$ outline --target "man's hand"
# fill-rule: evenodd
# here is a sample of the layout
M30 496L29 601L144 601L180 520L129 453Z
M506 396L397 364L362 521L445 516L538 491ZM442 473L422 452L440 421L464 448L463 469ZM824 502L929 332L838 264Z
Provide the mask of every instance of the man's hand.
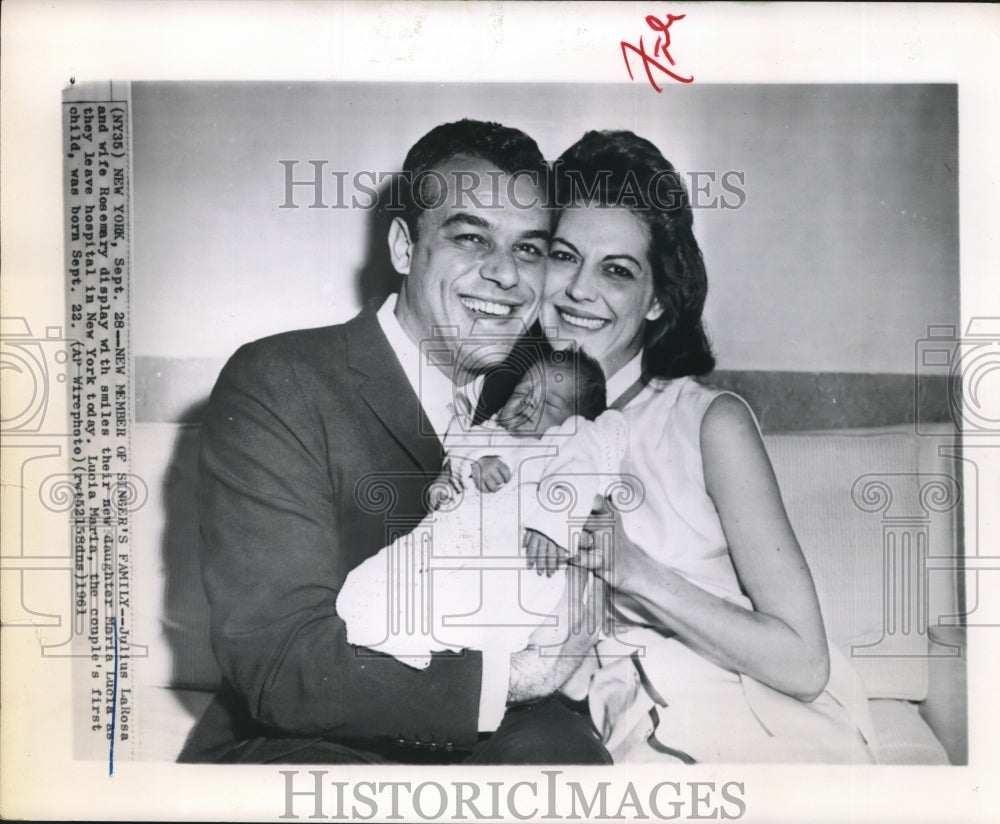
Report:
M533 633L527 648L511 656L511 675L507 699L512 702L532 700L550 694L561 687L587 660L598 637L606 616L605 585L587 571L570 566L567 570L567 583L564 595L556 609L558 624L553 627L541 627Z
M497 456L485 456L473 463L471 470L472 479L478 491L483 492L495 492L511 479L511 471L507 464Z
M461 494L464 489L462 481L458 474L453 471L450 461L446 461L440 474L430 485L427 490L427 499L429 511L435 511L444 504L454 501L457 496Z

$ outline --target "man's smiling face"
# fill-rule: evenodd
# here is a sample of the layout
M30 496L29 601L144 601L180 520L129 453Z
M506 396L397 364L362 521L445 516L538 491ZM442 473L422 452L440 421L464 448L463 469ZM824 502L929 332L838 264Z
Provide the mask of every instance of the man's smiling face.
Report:
M475 371L499 363L508 355L517 337L535 320L541 302L550 229L550 214L544 207L543 194L527 174L511 177L480 158L458 155L436 168L426 200L429 207L419 215L415 240L402 218L395 218L389 236L390 251L395 269L405 276L395 312L402 326L416 344L432 335L432 331L457 334L455 350L464 371Z

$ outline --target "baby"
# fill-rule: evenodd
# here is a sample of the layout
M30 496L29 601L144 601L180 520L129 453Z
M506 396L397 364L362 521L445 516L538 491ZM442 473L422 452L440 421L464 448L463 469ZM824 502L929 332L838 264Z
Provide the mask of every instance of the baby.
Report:
M496 655L524 649L537 628L557 625L566 585L564 560L575 553L574 539L597 497L616 481L628 436L622 413L606 409L605 382L599 364L580 350L543 347L499 414L478 426L469 426L468 416L456 415L445 437L446 469L428 492L432 510L414 531L400 538L350 572L337 599L337 612L347 625L348 642L390 654L417 668L429 666L431 651L473 649Z

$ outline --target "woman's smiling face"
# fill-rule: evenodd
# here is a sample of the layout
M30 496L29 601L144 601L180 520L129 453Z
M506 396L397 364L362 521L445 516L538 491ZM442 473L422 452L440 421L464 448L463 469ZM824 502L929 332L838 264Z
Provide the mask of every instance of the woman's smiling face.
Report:
M645 223L625 207L570 206L561 213L550 249L543 300L542 325L555 342L568 339L577 343L600 363L606 375L611 376L642 350L645 322L659 317L664 310L654 293L653 277L648 255L651 234Z

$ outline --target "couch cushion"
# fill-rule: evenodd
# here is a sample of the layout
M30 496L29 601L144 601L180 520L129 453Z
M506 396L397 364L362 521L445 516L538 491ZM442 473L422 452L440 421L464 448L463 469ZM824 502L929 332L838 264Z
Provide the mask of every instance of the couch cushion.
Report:
M946 765L950 763L946 751L921 716L916 705L900 700L875 699L868 702L876 732L874 747L877 763L891 765Z
M864 434L848 431L840 432L772 434L765 439L791 520L814 577L829 636L853 661L871 697L922 700L927 694L926 627L920 627L921 575L905 578L906 571L917 572L916 559L923 528L916 518L924 513L918 497L916 436L901 432Z

